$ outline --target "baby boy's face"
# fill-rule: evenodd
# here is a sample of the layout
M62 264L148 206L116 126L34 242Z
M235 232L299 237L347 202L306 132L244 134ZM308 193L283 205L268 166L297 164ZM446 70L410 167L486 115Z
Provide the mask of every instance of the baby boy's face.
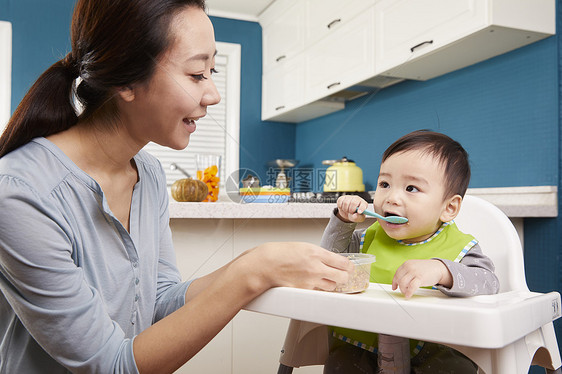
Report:
M444 198L445 194L445 181L444 168L433 155L424 153L423 150L414 150L397 153L391 156L381 164L379 176L373 205L376 212L384 216L393 215L406 217L409 221L405 224L393 224L380 220L378 221L388 235L397 240L402 240L407 243L413 243L420 242L432 236L440 226L442 222L441 217L447 205Z

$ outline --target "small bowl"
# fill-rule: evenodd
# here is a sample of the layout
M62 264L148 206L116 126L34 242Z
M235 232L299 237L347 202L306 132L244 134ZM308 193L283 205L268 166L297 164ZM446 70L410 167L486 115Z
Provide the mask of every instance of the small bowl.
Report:
M376 261L376 256L374 255L362 253L341 253L341 255L346 257L355 264L355 268L353 274L351 274L347 283L337 284L336 287L335 292L344 293L355 293L362 292L368 288L370 279L371 264Z

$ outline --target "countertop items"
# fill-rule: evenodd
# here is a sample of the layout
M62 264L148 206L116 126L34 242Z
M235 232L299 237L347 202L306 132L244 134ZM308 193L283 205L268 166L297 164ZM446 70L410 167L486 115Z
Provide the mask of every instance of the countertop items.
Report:
M220 200L214 204L202 203L183 203L170 201L170 218L229 219L240 219L296 218L309 219L328 218L335 207L336 203L281 203L243 204ZM509 217L556 217L558 213L557 186L536 186L534 187L475 188L468 189L467 194L477 196L489 201L498 207Z

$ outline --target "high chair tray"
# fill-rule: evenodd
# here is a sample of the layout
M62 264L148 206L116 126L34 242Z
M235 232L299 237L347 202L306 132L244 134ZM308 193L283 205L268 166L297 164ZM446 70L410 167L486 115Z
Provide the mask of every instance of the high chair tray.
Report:
M427 341L481 348L500 348L510 344L533 331L561 316L561 299L558 291L544 294L527 291L511 291L498 294L461 298L447 297L437 290L421 289L410 299L405 299L399 291L392 291L390 285L372 283L365 292L357 294L346 294L282 287L274 288L266 292L245 307L246 310L323 324L389 334Z

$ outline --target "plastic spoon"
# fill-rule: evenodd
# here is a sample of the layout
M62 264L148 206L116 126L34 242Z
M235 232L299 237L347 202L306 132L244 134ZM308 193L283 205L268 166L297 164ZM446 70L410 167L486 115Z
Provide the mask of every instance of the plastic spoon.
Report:
M385 217L378 214L374 212L368 210L364 210L361 214L367 215L384 220L385 221L392 223L402 224L408 222L408 219L404 217L396 216L391 216ZM358 209L357 207L356 211L356 213Z

